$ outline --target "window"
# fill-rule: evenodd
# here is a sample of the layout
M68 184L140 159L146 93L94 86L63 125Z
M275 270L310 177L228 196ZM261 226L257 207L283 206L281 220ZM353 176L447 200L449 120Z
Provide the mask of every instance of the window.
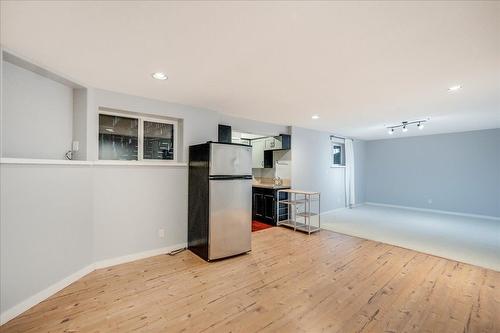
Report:
M138 119L116 116L103 114L99 114L99 160L138 160Z
M334 137L331 137L331 167L344 167L345 165L345 144L340 142L338 141L340 140Z
M158 118L149 118L121 113L100 111L99 116L99 160L155 160L176 161L177 157L177 151L176 146L178 141L176 137L177 133L177 121Z
M144 121L143 124L144 131L143 150L143 159L174 160L174 125L170 123L164 123L149 121Z

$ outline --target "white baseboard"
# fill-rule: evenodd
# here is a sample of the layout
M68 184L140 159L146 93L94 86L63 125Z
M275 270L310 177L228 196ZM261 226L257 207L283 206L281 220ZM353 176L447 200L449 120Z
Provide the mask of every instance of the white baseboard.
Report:
M187 247L187 243L182 243L170 246L146 251L123 256L119 257L101 260L94 263L94 269L98 269L117 265L154 256L168 253L173 251L179 249Z
M187 242L175 245L128 255L119 257L102 260L89 265L70 275L55 283L43 290L10 308L0 314L0 325L2 325L14 318L51 296L88 274L97 269L104 268L137 260L149 257L168 253L178 249L187 247Z
M489 216L487 215L472 214L457 212L441 210L421 208L406 206L395 205L379 203L371 202L365 202L366 205L383 207L396 208L416 211L436 213L459 216L475 218L479 218L493 220L500 220L500 217Z
M363 203L359 203L352 205L351 209L352 208L355 208L365 205L364 201Z
M0 326L22 313L56 293L94 270L94 266L95 265L91 264L76 272L53 284L47 288L39 292L18 304L0 314Z
M321 216L326 215L334 213L345 210L352 208L356 208L364 205L364 203L359 203L357 204L351 206L353 207L341 207L330 210L329 211L321 212Z
M348 209L348 207L339 207L341 208L336 208L331 210L325 211L320 214L321 216L330 214L341 211Z

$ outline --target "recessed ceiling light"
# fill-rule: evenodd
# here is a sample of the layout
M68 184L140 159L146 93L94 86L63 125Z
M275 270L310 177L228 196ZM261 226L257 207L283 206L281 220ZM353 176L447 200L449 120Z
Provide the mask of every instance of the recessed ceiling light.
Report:
M156 72L152 74L152 76L154 79L161 80L167 80L168 78L166 74L162 72Z
M315 120L319 119L320 118L319 115L313 115L311 118Z
M448 92L454 92L459 90L463 87L460 85L456 85L452 86L448 88Z

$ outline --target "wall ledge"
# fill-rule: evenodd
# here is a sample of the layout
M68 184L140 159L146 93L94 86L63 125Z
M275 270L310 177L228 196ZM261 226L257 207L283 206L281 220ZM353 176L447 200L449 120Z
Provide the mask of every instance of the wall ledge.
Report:
M45 159L38 159L6 158L0 158L0 164L29 165L65 165L80 166L84 165L89 166L150 166L173 167L186 167L189 165L186 163L173 162L153 161L103 161L105 160L96 161L65 160Z
M187 167L187 163L174 162L164 161L129 161L99 160L97 161L92 161L91 163L96 166L152 166L173 167Z
M33 159L25 158L27 159L19 158L0 158L0 164L17 164L40 165L92 165L92 161L67 160L44 159Z

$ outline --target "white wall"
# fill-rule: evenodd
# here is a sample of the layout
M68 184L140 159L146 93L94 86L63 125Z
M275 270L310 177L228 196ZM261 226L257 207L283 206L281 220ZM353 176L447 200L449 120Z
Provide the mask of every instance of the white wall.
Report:
M94 210L94 253L96 261L187 243L187 196L188 182L187 167L129 166L95 166L93 172L95 185L93 190ZM159 229L165 229L165 238L160 238L158 234Z
M2 151L3 157L54 159L63 159L66 152L71 149L73 120L73 89L67 86L7 62L3 60L2 109Z
M290 134L290 127L282 125L262 122L258 121L235 117L223 114L219 114L218 119L218 123L232 126L232 130L253 134L257 134L265 136L275 136L281 134Z
M366 148L367 181L366 192L366 200L370 202L481 215L500 217L500 129L475 131L382 140L368 141Z
M1 164L0 169L0 204L1 208L0 241L0 308L2 313L15 305L90 264L93 260L92 237L93 228L92 221L92 200L93 190L92 171L89 166L39 165L11 165Z
M297 127L291 127L292 141L292 148L291 152L292 158L291 164L292 178L292 186L297 189L315 191L321 192L321 211L325 212L346 206L345 189L345 168L341 167L331 167L330 153L331 149L331 144L330 137L333 133L319 131ZM359 140L354 140L355 183L356 199L356 203L363 203L365 199L365 158L366 142Z
M73 140L79 142L79 147L78 151L73 151L73 159L78 160L87 160L87 130L88 102L88 89L73 89Z
M331 168L330 153L330 133L296 127L292 127L291 131L292 139L292 187L297 189L309 191L317 191L321 192L321 209L323 213L338 208L345 207L345 187L344 168Z
M360 140L353 140L354 157L355 179L355 198L356 204L363 204L366 200L365 196L366 192L366 170L367 166L366 161L366 152L367 142Z

